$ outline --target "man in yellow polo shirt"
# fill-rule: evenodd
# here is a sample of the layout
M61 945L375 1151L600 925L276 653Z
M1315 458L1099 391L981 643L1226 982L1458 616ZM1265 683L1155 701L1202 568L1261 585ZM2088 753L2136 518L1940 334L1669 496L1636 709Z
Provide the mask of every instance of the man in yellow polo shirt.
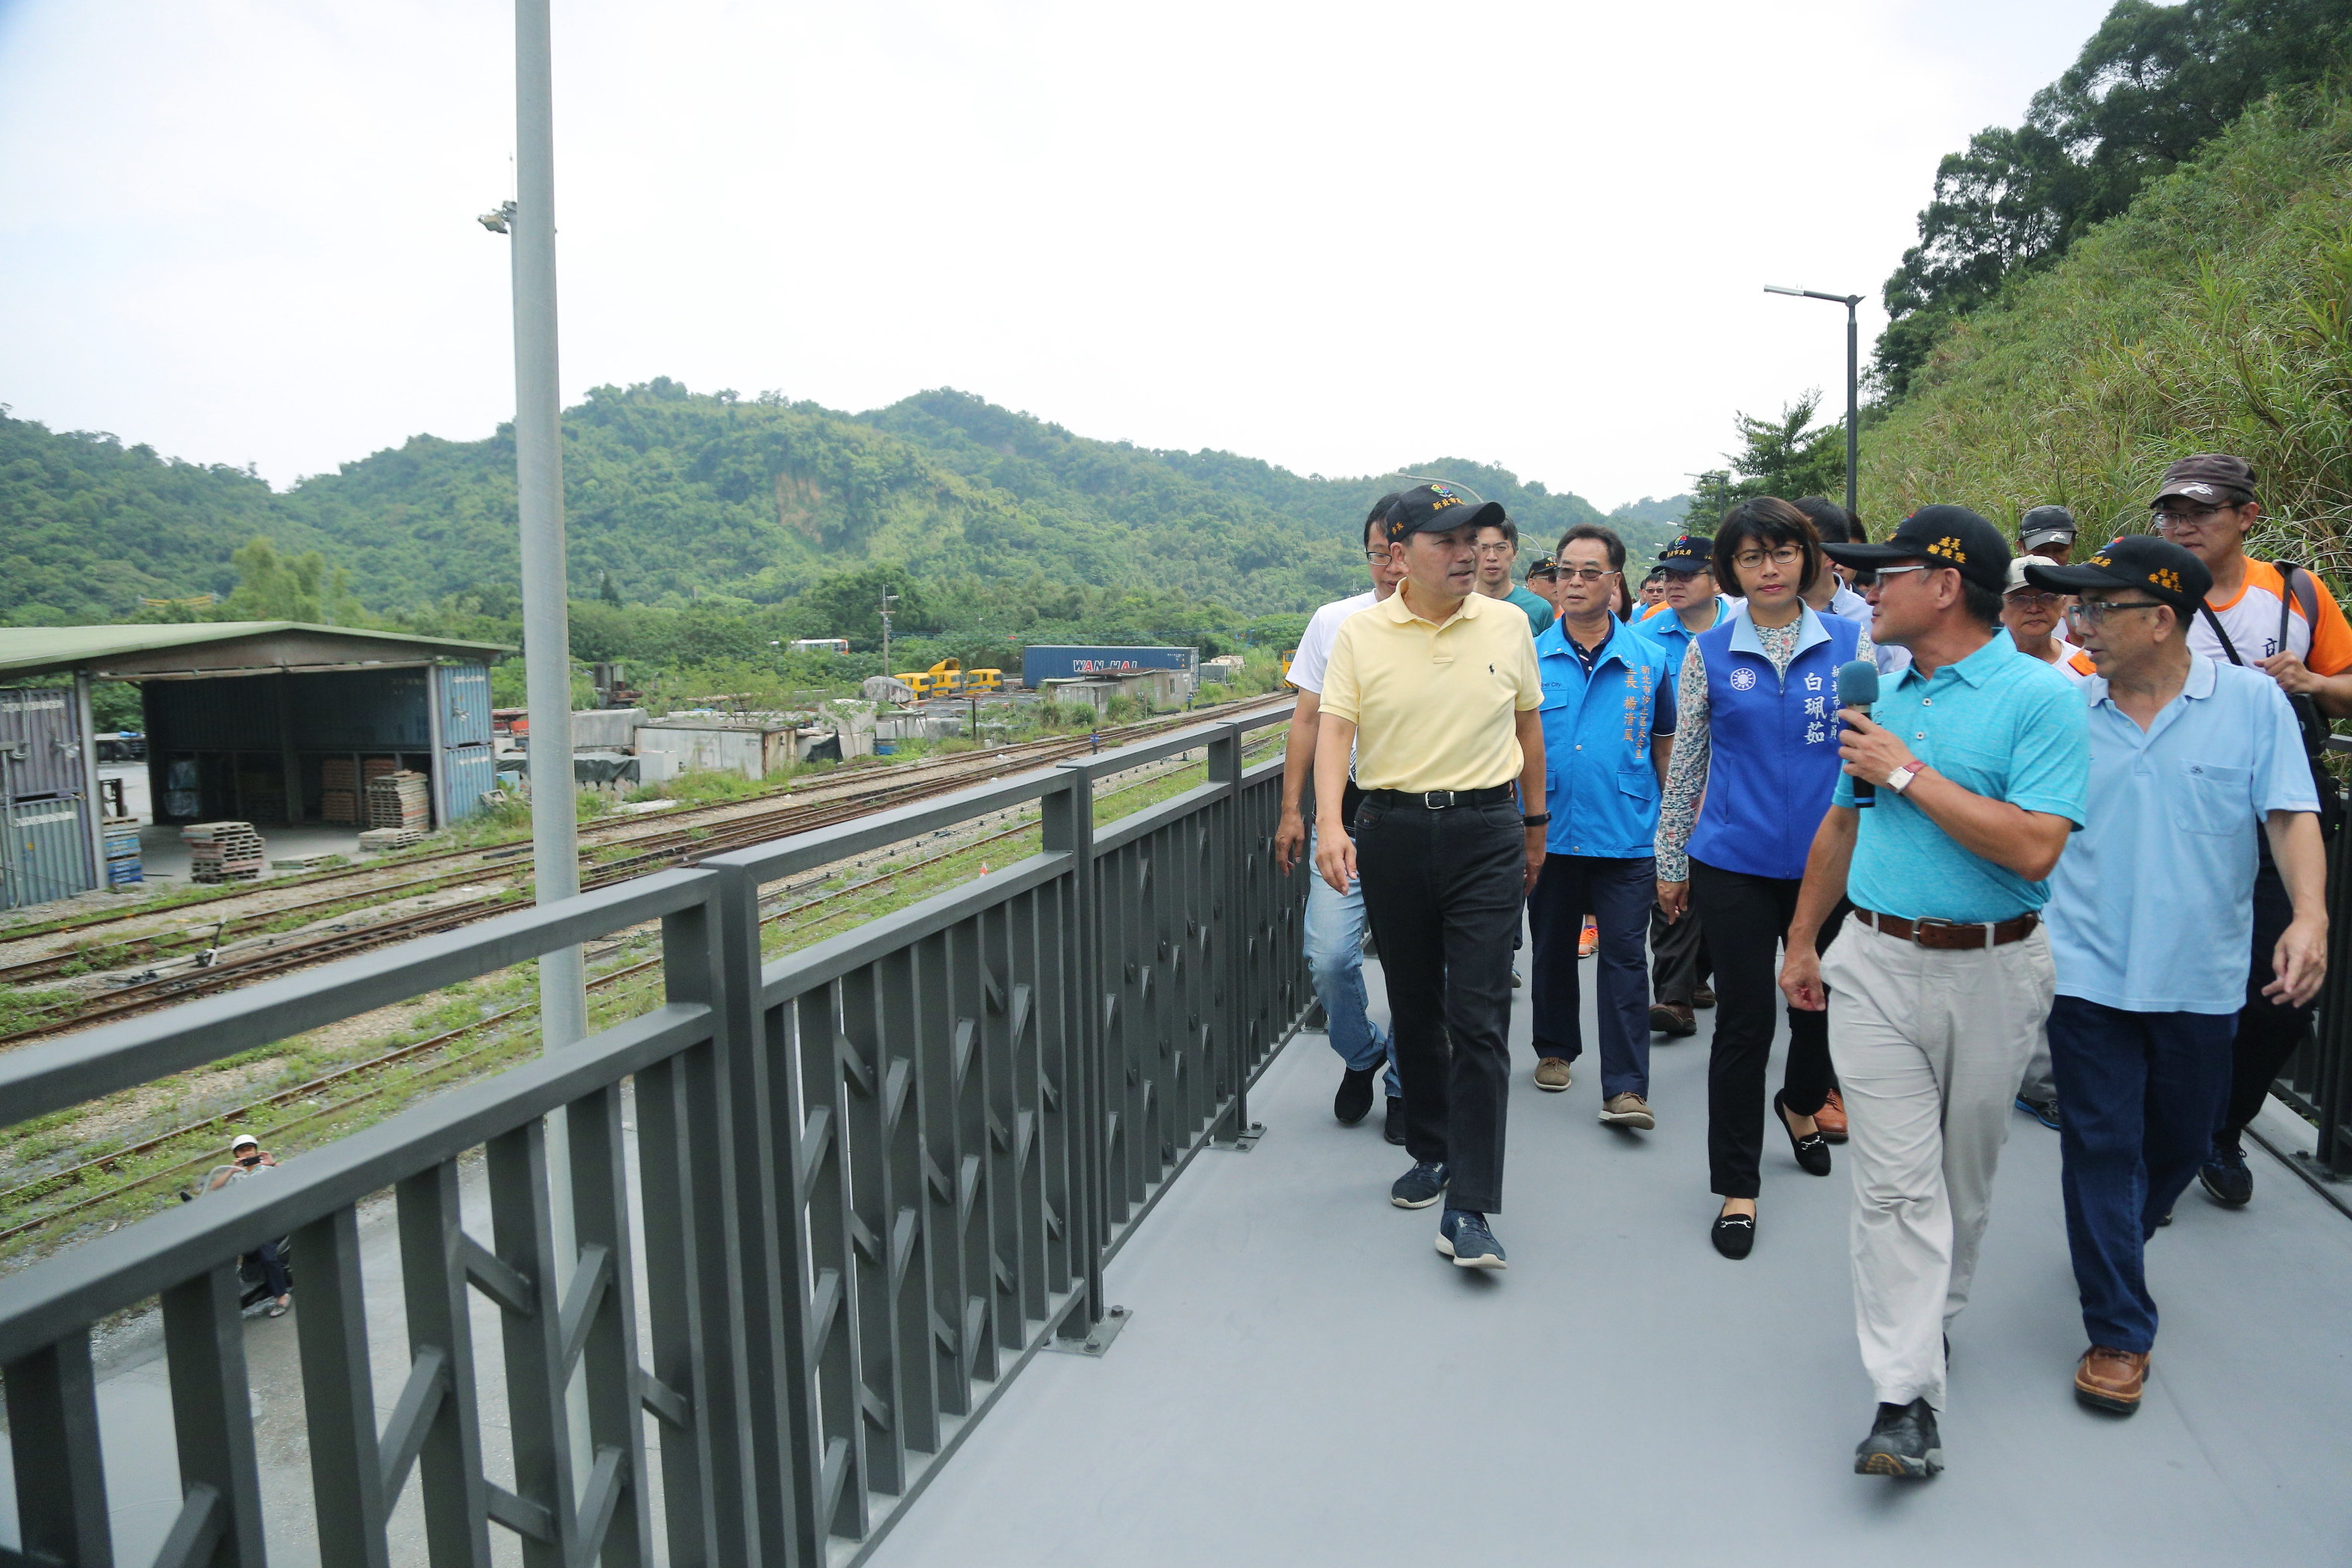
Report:
M1474 504L1450 486L1433 483L1404 493L1387 514L1388 547L1406 574L1395 595L1341 624L1326 668L1316 759L1318 816L1317 871L1343 896L1358 879L1383 964L1412 1167L1391 1186L1393 1204L1421 1209L1447 1199L1435 1247L1463 1268L1504 1268L1506 1258L1486 1220L1500 1205L1507 1083L1511 942L1544 857L1546 815L1522 816L1520 802L1546 799L1540 686L1528 620L1513 607L1475 593L1477 531L1503 520L1498 503ZM1340 818L1351 748L1362 801L1351 825Z

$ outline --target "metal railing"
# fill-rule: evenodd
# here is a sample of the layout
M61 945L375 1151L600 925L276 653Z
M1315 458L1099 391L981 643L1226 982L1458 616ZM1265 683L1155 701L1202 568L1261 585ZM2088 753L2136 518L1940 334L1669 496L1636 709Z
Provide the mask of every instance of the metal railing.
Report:
M2352 827L2347 828L2329 847L2327 892L2330 923L2328 978L2322 994L2314 1035L2284 1066L2272 1089L2315 1125L2315 1146L2307 1173L2322 1181L2352 1182ZM2337 737L2330 741L2330 751L2352 754L2352 738ZM2339 1207L2352 1206L2345 1195L2331 1196Z
M92 1325L159 1295L183 1500L158 1564L260 1565L266 1542L239 1302L239 1257L290 1234L299 1273L296 1322L320 1560L330 1567L388 1563L387 1519L410 1484L420 1490L425 1553L434 1564L488 1564L493 1524L517 1537L530 1568L648 1563L814 1567L863 1557L1032 1354L1102 1331L1104 1265L1184 1163L1216 1141L1248 1142L1247 1087L1307 1011L1302 877L1273 874L1280 759L1244 766L1244 734L1288 721L1287 707L1031 773L15 1053L0 1062L0 1125L12 1125L626 928L660 921L666 991L662 1005L567 1049L449 1092L207 1200L97 1238L0 1281L0 1346L25 1562L113 1564L91 1345ZM1043 816L1042 853L771 963L761 960L758 899L762 884L1034 801ZM372 1370L357 1205L392 1190L409 1368L382 1424ZM1205 749L1207 782L1096 831L1097 778ZM497 1305L512 1487L488 1478L470 1306L477 1290ZM547 1119L561 1114L568 1142L573 1257L559 1258ZM490 1235L460 1223L460 1160L485 1152ZM647 1421L658 1424L659 1484L647 1475Z

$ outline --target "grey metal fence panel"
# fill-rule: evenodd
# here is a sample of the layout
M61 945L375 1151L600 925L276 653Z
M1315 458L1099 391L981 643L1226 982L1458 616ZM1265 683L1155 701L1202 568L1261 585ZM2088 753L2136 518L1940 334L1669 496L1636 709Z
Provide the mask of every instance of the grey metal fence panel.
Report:
M322 1563L384 1563L387 1520L411 1485L419 1489L430 1562L485 1568L499 1526L533 1564L668 1563L809 1568L867 1552L1030 1356L1104 1320L1103 1263L1188 1160L1245 1121L1246 1085L1296 1020L1305 991L1295 919L1305 886L1262 865L1278 806L1278 768L1241 768L1242 726L1218 724L532 910L13 1054L0 1065L3 1126L651 920L662 922L666 995L658 1008L572 1047L445 1094L198 1204L149 1219L0 1279L0 1340L26 1549L76 1567L112 1562L89 1347L90 1323L162 1293L184 1500L162 1562L258 1564L264 1541L237 1308L239 1255L292 1232L301 1269L298 1335ZM1034 800L1044 816L1043 852L772 963L761 963L758 897L761 882ZM396 1388L373 1382L355 1205L393 1192L410 1362ZM476 1291L498 1305L514 1489L486 1476L470 1308ZM1095 784L1107 775L1207 749L1210 781L1095 833ZM559 1257L544 1118L565 1117L572 1247ZM470 1235L458 1208L458 1161L486 1151L490 1237ZM646 1422L660 1424L659 1504L646 1486ZM637 1182L632 1195L622 1095L633 1081ZM571 1401L583 1397L587 1446L575 1462Z

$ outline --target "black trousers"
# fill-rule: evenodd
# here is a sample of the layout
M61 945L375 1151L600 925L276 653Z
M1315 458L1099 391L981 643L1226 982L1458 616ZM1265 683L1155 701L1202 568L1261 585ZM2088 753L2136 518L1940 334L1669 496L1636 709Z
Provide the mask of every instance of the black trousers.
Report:
M2217 1131L2216 1142L2233 1142L2259 1112L2271 1086L2289 1056L2310 1037L2318 1000L2300 1007L2283 1005L2261 994L2275 978L2272 960L2277 942L2293 918L2292 901L2270 857L2264 853L2254 882L2252 950L2246 997L2234 1037L2231 1085Z
M1691 862L1691 904L1704 921L1715 963L1717 1004L1709 1064L1709 1161L1712 1191L1724 1197L1755 1198L1759 1193L1759 1161L1766 1125L1765 1084L1776 1020L1784 1002L1778 985L1778 954L1795 910L1801 879L1763 878L1715 868L1695 858ZM1828 1049L1827 1014L1787 1007L1791 1037L1780 1095L1792 1114L1810 1116L1822 1107L1833 1082ZM1823 925L1819 945L1825 947L1834 935L1847 906Z
M1696 986L1715 973L1703 923L1695 910L1687 908L1680 920L1670 923L1654 902L1649 918L1649 935L1653 959L1653 991L1656 1003L1691 1005Z
M1381 952L1404 1106L1406 1148L1415 1160L1444 1163L1450 1168L1449 1206L1486 1214L1500 1210L1508 1069L1507 1040L1510 1005L1511 941L1522 913L1526 839L1516 802L1432 811L1418 805L1366 805L1357 814L1355 837L1365 908Z

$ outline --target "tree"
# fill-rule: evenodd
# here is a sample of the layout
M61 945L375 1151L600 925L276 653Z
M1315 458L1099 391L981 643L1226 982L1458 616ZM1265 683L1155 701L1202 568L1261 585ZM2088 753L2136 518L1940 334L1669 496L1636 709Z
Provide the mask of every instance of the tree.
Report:
M331 570L321 553L313 551L298 557L281 557L268 536L257 536L232 554L231 562L238 574L238 584L215 616L218 620L288 620L322 624L350 624L360 619L362 613L352 591L348 573L340 568Z
M1729 510L1745 499L1768 495L1789 499L1811 495L1842 494L1844 476L1844 445L1842 421L1813 426L1822 395L1815 388L1784 407L1777 418L1765 419L1740 413L1734 415L1741 448L1724 455L1730 468L1693 474L1694 490L1682 524L1688 532L1711 532Z
M2262 97L2317 80L2345 62L2352 37L2352 0L2187 0L2176 5L2118 0L2066 73L2034 96L2021 126L1988 128L1938 165L1931 205L1918 216L1919 239L1885 285L1883 298L1891 320L1874 353L1874 376L1886 393L1899 399L1952 321L1993 300L2007 279L2051 263L2092 227L2122 213L2147 182L2173 170Z

